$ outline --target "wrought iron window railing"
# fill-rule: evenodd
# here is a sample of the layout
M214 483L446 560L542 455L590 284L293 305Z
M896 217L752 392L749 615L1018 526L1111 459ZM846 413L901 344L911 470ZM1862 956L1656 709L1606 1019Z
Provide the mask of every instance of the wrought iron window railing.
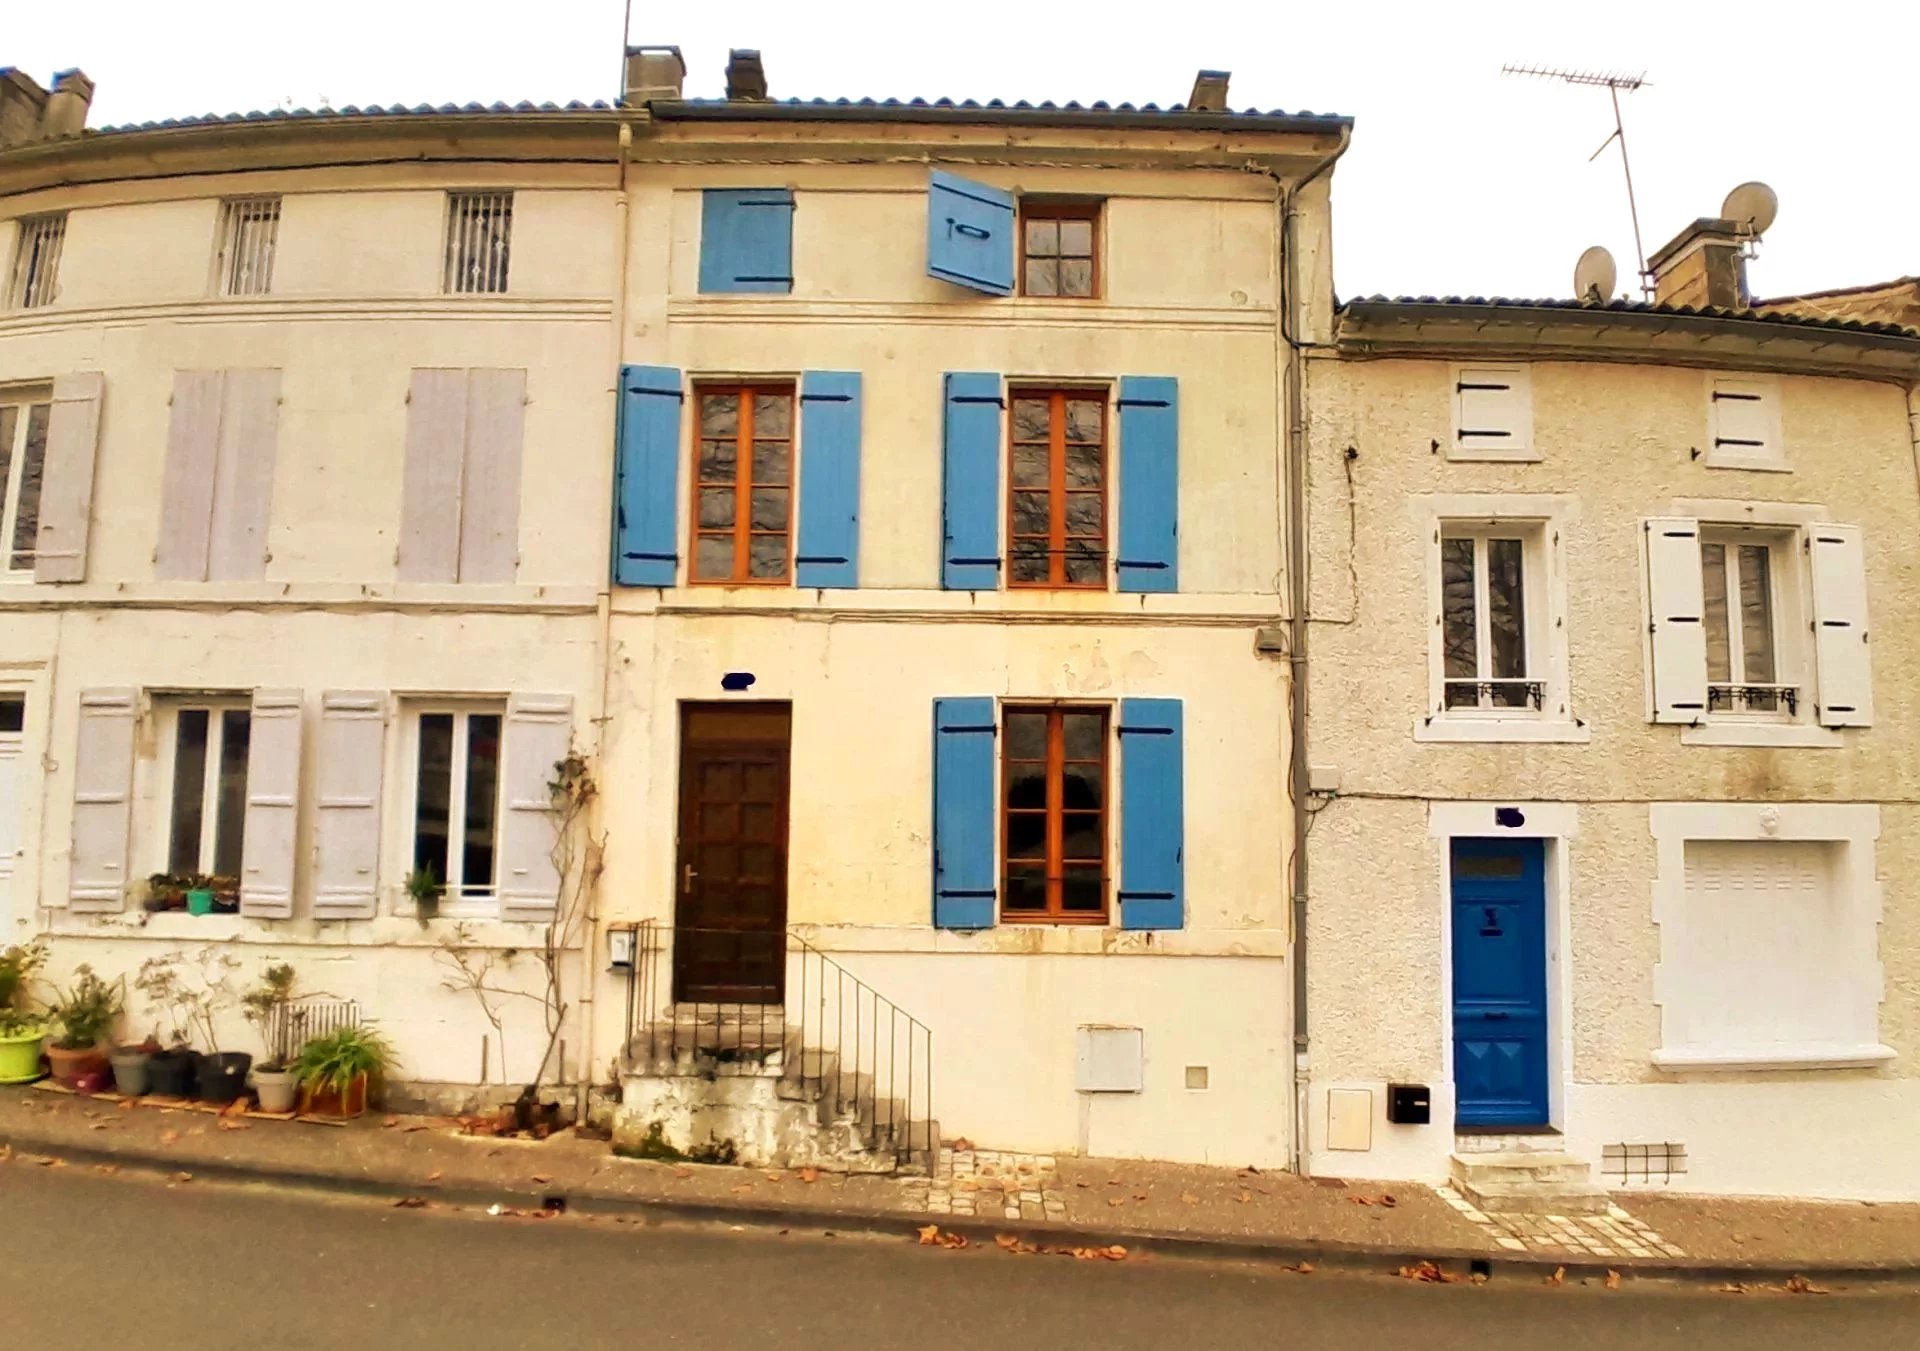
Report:
M1799 693L1796 686L1778 684L1710 684L1708 691L1708 712L1755 712L1797 714Z
M1541 681L1507 678L1486 680L1449 678L1445 682L1445 709L1540 710L1544 702L1544 685Z

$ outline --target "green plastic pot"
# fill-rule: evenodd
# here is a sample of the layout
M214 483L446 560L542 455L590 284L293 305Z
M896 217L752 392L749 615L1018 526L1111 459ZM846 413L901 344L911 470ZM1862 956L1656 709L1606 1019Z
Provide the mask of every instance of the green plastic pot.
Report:
M206 915L212 912L213 907L214 893L210 890L188 890L186 894L188 912L193 915Z
M0 1083L26 1083L42 1078L41 1051L45 1033L44 1028L36 1028L30 1031L11 1035L0 1034Z

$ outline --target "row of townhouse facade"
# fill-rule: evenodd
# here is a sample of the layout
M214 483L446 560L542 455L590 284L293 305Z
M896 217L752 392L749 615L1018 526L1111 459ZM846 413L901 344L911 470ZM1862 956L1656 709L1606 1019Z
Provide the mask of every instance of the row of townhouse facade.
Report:
M526 959L578 880L554 854L547 783L570 752L591 766L603 858L567 938L556 1082L583 1088L619 1077L640 1023L692 1003L793 1004L791 946L825 956L931 1031L930 1118L981 1144L1394 1177L1444 1177L1462 1131L1546 1131L1621 1182L1842 1195L1920 1193L1895 1143L1915 1104L1916 962L1904 877L1914 694L1903 678L1917 493L1907 403L1920 340L1902 329L1670 307L1351 301L1332 294L1330 180L1352 123L1316 114L1227 113L1218 81L1173 110L683 99L676 51L638 48L619 104L212 118L80 134L69 106L8 74L0 115L0 455L6 459L0 725L6 939L46 936L56 980L84 961L109 977L207 942L366 1008L399 1045L399 1093L446 1106L541 1074L540 1000L475 1001L461 964L537 996L543 973ZM153 874L235 878L233 914L152 908ZM665 935L670 984L636 986L623 935Z

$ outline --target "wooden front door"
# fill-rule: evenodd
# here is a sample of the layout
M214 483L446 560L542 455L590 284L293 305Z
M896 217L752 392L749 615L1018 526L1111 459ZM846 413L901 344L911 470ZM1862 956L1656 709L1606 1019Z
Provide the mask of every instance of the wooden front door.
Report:
M676 919L673 955L675 1000L685 1002L780 1003L784 997L788 805L791 716L787 703L685 704L682 716Z

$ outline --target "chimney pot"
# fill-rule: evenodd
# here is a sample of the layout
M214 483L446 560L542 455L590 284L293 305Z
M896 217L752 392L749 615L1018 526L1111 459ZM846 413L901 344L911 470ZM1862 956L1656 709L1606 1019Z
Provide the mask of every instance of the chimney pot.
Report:
M1192 90L1187 103L1187 110L1199 112L1224 112L1227 108L1227 101L1230 72L1214 70L1201 70L1196 75Z
M683 86L686 67L679 48L673 45L629 46L626 50L626 74L622 102L623 106L635 107L658 101L679 101L683 96Z
M752 100L765 100L768 95L767 82L759 51L751 49L732 49L726 71L726 96L729 101Z
M50 94L47 99L42 125L42 134L47 137L78 136L84 129L95 87L93 81L77 68L56 73Z
M1739 223L1723 218L1699 218L1650 256L1647 263L1655 282L1654 303L1723 309L1744 309L1750 304Z

